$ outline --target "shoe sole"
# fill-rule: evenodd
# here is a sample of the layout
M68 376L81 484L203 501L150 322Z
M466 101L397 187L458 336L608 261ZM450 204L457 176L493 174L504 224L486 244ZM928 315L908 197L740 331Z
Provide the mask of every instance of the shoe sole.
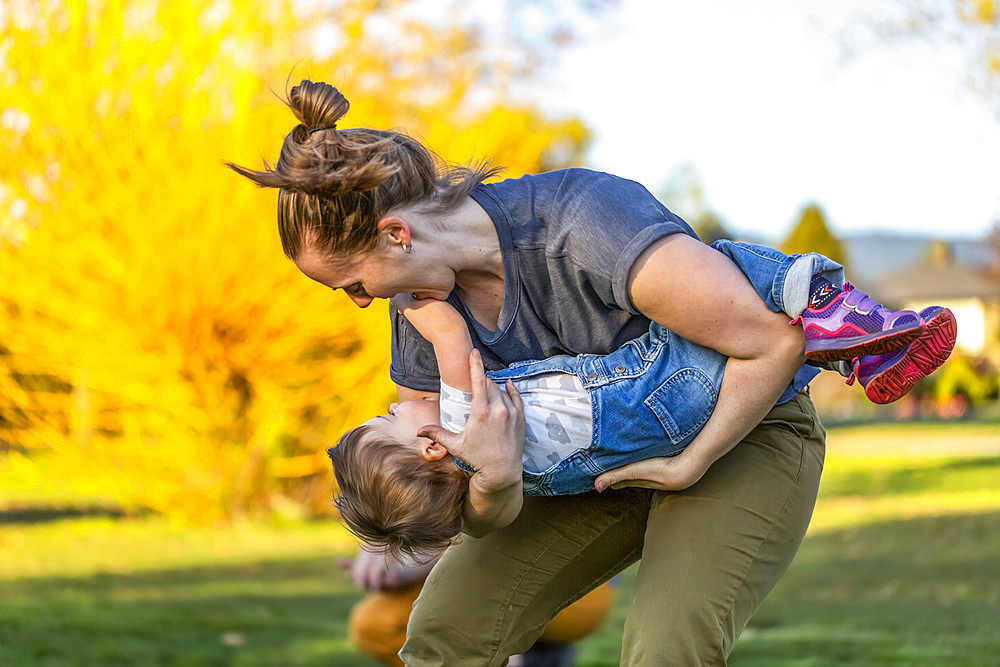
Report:
M919 380L933 372L947 360L954 348L957 336L957 323L953 314L949 309L944 308L927 322L927 332L913 342L900 360L871 379L865 389L866 396L874 403L883 404L894 402L908 393Z
M848 361L858 357L880 355L898 351L926 335L927 325L921 324L882 331L866 335L847 338L837 338L807 342L805 355L808 360L822 362Z

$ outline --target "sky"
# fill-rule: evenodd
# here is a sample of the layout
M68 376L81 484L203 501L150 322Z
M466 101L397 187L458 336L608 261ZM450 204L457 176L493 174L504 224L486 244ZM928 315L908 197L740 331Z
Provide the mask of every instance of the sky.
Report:
M581 32L577 41L561 53L538 100L548 112L579 114L594 134L587 166L639 181L659 195L686 165L699 175L708 207L732 230L783 239L806 204L818 202L835 234L881 230L960 238L982 237L1000 217L1000 112L970 86L972 52L941 39L885 39L872 37L874 21L900 7L900 0L741 0L622 0L605 17Z

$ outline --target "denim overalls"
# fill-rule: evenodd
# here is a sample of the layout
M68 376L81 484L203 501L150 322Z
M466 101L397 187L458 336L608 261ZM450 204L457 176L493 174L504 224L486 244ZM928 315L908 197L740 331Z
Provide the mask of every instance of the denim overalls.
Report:
M525 495L558 495L582 493L594 490L594 479L604 472L646 458L676 455L688 445L713 413L728 356L684 339L653 321L647 333L607 355L556 356L548 359L516 362L505 369L488 372L486 376L499 383L518 380L545 373L558 372L576 375L590 395L592 410L592 438L589 446L577 450L541 473L522 472ZM770 248L723 240L712 245L738 265L770 310L799 313L808 300L809 280L818 273L836 283L843 282L842 267L819 254L787 255ZM472 473L466 462L456 459L456 465ZM783 394L778 403L789 400L795 392Z
M641 459L675 455L690 443L710 416L714 408L727 357L677 336L660 325L652 322L648 332L608 355L557 356L544 360L517 362L505 369L487 373L489 378L499 383L519 380L540 374L558 372L576 375L589 393L592 413L592 433L590 446L577 450L541 473L523 472L524 493L530 495L560 495L594 491L594 481L601 473ZM456 459L456 464L470 472L467 464Z

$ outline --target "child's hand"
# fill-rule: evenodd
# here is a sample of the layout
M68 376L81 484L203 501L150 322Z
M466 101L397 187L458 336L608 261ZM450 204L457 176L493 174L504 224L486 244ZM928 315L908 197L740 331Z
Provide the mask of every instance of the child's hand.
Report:
M401 293L394 296L390 301L391 306L400 312L417 330L426 339L432 343L441 335L451 335L456 331L464 331L468 328L465 320L455 308L447 302L434 299L417 299L410 293Z
M424 579L438 558L434 558L425 563L411 562L402 563L386 553L361 548L355 558L337 558L337 564L347 572L357 587L374 591L398 589Z
M697 482L707 469L696 461L694 456L686 456L683 452L676 457L660 457L641 460L604 473L595 480L595 490L602 491L609 487L617 489L628 487L637 487L671 491L678 491L687 488Z

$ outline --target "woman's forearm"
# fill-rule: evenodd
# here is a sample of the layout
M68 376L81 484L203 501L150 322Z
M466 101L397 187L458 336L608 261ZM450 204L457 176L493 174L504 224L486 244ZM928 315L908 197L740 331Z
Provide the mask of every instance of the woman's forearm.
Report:
M483 489L474 475L470 482L469 496L465 506L463 531L474 537L480 537L494 530L509 525L519 514L523 501L523 490L519 472L516 480L505 488Z
M728 359L716 405L709 420L688 447L677 457L682 466L691 476L690 483L696 482L713 463L729 451L751 431L772 408L804 361L801 347L796 340L789 339L783 347L766 356L753 359Z
M714 410L706 424L684 451L675 457L643 459L604 473L595 480L595 487L599 492L609 487L634 486L665 490L682 490L697 482L716 461L728 452L757 426L774 405L804 360L804 345L802 337L777 336L774 344L767 353L745 359L730 358L727 363Z
M480 353L474 350L468 356L472 399L468 422L464 431L456 434L438 426L428 426L418 431L418 435L428 437L441 444L454 456L463 460L475 470L469 481L469 492L463 514L465 521L464 531L476 537L511 523L520 512L522 500L522 457L525 430L524 407L519 392L509 380L504 391L486 377Z

